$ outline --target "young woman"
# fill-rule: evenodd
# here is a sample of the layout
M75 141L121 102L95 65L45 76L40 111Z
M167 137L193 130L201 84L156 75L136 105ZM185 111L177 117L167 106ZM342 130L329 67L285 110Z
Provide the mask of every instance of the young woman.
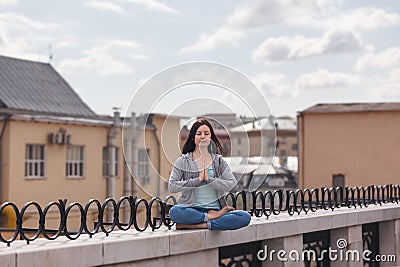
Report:
M169 213L170 218L175 222L177 229L200 229L221 230L232 230L244 227L250 223L251 217L249 213L241 210L236 210L232 207L226 205L224 198L224 194L235 187L237 182L228 165L217 152L222 152L222 147L216 136L210 123L205 119L198 119L190 129L188 138L185 143L182 150L182 156L178 158L174 165L169 181L169 191L172 193L182 192L178 200L178 204L172 207Z

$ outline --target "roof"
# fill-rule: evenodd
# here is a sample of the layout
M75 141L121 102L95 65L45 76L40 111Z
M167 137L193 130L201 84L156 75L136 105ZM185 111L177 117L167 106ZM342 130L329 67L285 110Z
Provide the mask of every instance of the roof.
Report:
M273 130L275 129L272 122L271 123L271 119L267 118L262 118L264 119L254 121L234 127L230 129L230 132L247 132L252 131L269 130Z
M383 111L400 111L400 103L391 103L338 103L322 104L318 104L306 109L300 113L304 114L305 113L330 113L353 112L360 112Z
M70 86L50 64L13 58L0 56L0 108L5 108L11 110L21 110L56 115L82 116L89 117L97 116L95 112L90 109Z
M297 129L297 120L292 118L276 118L274 119L277 130L289 130L296 131Z
M112 117L106 117L102 116L94 117L84 117L62 116L43 115L37 114L21 114L15 113L12 118L15 120L30 121L42 122L53 123L58 123L78 125L84 125L107 126L113 126L114 122Z

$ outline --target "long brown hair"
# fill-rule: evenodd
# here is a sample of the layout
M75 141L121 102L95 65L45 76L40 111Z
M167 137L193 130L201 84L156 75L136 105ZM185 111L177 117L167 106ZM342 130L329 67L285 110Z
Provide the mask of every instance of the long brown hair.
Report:
M221 154L222 152L222 147L219 141L214 132L213 128L208 120L207 120L203 118L200 118L196 120L196 121L192 126L189 132L188 138L187 139L182 149L182 154L187 154L185 153L193 152L195 149L196 145L194 141L195 135L197 131L200 126L205 125L209 127L211 135L211 139L212 141L208 146L208 152L210 153L214 153Z

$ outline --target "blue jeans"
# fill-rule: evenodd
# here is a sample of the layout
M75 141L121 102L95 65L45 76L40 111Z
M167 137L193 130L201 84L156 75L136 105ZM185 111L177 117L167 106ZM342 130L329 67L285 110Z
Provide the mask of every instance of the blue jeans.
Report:
M238 210L230 211L218 218L213 220L209 220L207 215L208 209L197 207L188 207L181 204L177 204L170 209L169 214L170 218L175 222L179 224L194 224L207 223L208 229L213 230L233 230L241 228L246 226L250 223L251 217L249 213L242 210Z

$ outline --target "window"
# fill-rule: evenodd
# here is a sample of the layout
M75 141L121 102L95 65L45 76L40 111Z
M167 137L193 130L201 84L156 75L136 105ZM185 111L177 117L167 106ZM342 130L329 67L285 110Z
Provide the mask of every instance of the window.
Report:
M241 138L238 138L237 140L237 144L240 145L241 143Z
M332 177L332 185L334 188L339 187L344 187L345 185L345 175L343 174L334 174Z
M114 161L115 167L115 176L119 176L119 148L115 148L115 153L114 158L115 156L115 163Z
M27 144L26 147L25 168L25 177L28 178L44 178L45 176L45 145L39 145Z
M84 176L84 147L82 146L69 145L68 147L67 145L67 151L66 172L66 176L69 177L79 177L79 178Z
M292 145L292 150L297 151L298 149L298 144L296 143Z
M286 154L286 150L281 150L280 153L281 158L282 157L286 157L287 153Z
M148 177L149 175L149 150L147 149L139 149L138 152L138 176L144 178Z
M103 147L103 170L102 172L104 177L111 175L110 173L110 169L109 152L109 148L111 147ZM115 167L114 166L115 172L115 176L118 176L119 174L119 148L117 147L115 147L114 159L114 163Z

